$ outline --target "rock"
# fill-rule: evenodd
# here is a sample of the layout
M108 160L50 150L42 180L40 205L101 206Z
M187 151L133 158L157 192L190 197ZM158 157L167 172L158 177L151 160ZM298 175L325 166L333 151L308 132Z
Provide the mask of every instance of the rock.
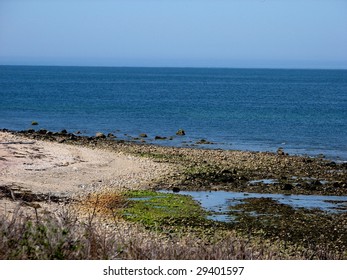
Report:
M59 133L63 134L67 134L67 130L65 129L64 129Z
M36 121L32 121L32 123L30 124L34 125L38 125L38 122Z
M73 134L69 134L68 137L69 135L69 140L75 140L78 138Z
M155 136L155 138L153 139L158 140L163 140L167 139L167 137Z
M293 189L293 185L288 183L284 184L284 186L282 188L282 190L292 190Z
M214 143L206 140L207 139L202 139L198 141L197 140L196 144L212 144Z
M109 138L115 138L115 135L112 133L108 133L107 136Z
M184 136L185 135L185 131L183 129L179 129L176 133L176 135Z
M322 184L319 180L316 180L312 182L312 185L319 186L323 185Z
M97 132L95 136L97 138L102 139L106 138L105 134L101 133L102 132Z
M48 131L45 129L40 129L38 132L38 133L44 135L42 134L47 134Z
M142 133L138 136L142 138L147 138L148 137L146 133Z
M284 150L283 152L283 148L279 147L281 148L278 148L277 153L277 155L281 155L279 156L285 155Z
M176 187L173 187L172 190L175 194L176 193L180 192L180 188Z

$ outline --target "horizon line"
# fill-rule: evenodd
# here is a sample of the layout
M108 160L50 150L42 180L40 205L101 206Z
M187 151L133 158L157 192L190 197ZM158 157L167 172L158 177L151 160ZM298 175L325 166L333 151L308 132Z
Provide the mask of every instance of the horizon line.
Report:
M284 67L286 66L280 67L262 67L234 66L236 67L228 66L142 66L110 65L71 65L39 64L1 64L0 62L0 67L62 67L96 68L167 68L190 69L248 69L271 70L343 70L347 70L347 67L335 68L330 68L316 67L318 68L310 67Z

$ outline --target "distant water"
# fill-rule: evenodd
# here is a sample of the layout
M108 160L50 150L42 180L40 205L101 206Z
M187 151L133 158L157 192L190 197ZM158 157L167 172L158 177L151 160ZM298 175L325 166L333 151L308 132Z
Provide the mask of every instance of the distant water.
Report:
M31 128L43 128L54 131L65 129L71 132L81 131L87 135L93 135L97 132L112 133L123 139L127 139L127 134L135 137L142 133L147 133L147 142L176 146L192 145L201 138L216 143L198 147L267 151L276 151L279 146L291 154L307 154L313 156L321 154L333 159L347 160L347 70L287 70L243 69L177 68L132 68L0 66L0 128L19 130ZM169 137L174 136L174 140L158 141L153 140L156 135ZM185 129L186 135L179 137L174 134L180 128ZM32 121L36 121L40 124L35 127L30 126Z

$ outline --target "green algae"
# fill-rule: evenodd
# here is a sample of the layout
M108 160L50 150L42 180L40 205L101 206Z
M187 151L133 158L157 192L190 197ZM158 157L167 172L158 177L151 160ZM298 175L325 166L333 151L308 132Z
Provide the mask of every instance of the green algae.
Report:
M129 191L122 194L127 200L127 206L122 211L122 217L129 221L142 223L146 228L163 231L169 228L174 229L177 231L184 231L190 229L211 229L218 223L207 219L208 212L204 211L201 207L192 197L188 196L150 191Z

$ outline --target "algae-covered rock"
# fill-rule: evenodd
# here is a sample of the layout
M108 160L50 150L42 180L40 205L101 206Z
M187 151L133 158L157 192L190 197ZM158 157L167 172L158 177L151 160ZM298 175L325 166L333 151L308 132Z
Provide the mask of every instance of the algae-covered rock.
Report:
M185 135L185 131L183 129L179 129L176 133L176 135L184 136Z

